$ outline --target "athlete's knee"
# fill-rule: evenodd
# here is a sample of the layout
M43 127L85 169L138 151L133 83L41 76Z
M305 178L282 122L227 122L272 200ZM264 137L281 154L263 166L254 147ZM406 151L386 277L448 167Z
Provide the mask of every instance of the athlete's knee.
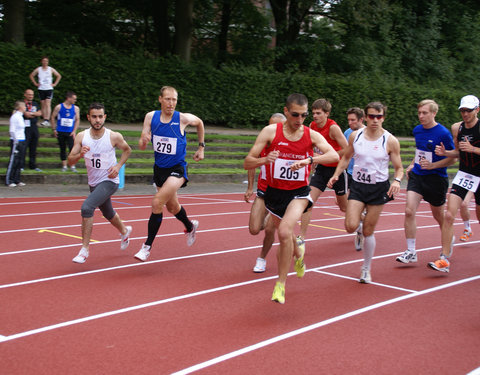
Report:
M95 209L95 207L87 202L86 200L82 205L81 208L81 216L84 218L89 218L93 217Z
M405 210L405 218L408 219L414 218L416 213L416 210L413 209L409 207L406 207Z
M446 211L445 214L444 218L444 222L449 225L452 225L455 219L455 216L457 215L451 215L453 214L449 211Z
M251 225L249 225L249 231L251 235L258 235L262 229L261 226Z

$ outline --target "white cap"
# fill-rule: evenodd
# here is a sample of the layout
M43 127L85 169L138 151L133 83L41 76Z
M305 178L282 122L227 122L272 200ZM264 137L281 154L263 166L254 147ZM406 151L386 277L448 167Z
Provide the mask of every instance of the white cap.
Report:
M476 96L470 95L466 95L468 96L464 96L461 100L460 105L458 109L464 108L473 109L479 107L479 100Z

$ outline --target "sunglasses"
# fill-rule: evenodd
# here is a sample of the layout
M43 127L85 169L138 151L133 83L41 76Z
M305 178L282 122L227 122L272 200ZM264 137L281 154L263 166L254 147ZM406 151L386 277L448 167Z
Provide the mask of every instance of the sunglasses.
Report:
M373 120L374 119L380 119L384 117L384 115L382 114L367 114L367 116L368 118Z
M297 118L301 116L302 118L306 118L307 117L309 113L308 112L302 113L301 114L296 112L290 112L289 110L290 115L293 117Z
M465 108L461 108L460 111L462 113L467 112L465 113L470 113L476 109L476 108L471 109Z

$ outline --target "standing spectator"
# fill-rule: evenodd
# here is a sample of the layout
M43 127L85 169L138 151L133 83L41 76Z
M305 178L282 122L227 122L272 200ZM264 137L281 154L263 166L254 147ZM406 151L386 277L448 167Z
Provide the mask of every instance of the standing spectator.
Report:
M23 186L26 184L20 181L21 171L21 163L24 158L25 146L25 124L23 114L26 110L25 103L22 101L15 102L14 111L10 119L10 125L9 129L11 150L10 159L7 169L6 178L6 185L9 187Z
M53 96L54 87L56 87L62 77L54 68L49 66L49 58L45 55L41 60L41 66L34 69L29 77L32 82L38 89L39 95L41 102L41 110L43 118L42 126L46 127L51 126L49 122L51 111L51 103ZM38 82L33 78L38 74ZM53 82L53 75L56 77L55 82Z
M24 99L26 107L26 110L24 114L26 143L25 157L22 162L22 168L24 168L27 151L28 148L29 164L29 168L38 172L42 170L38 168L36 162L36 155L39 138L39 131L37 125L37 117L40 117L42 114L37 102L33 101L34 93L32 89L27 89L24 93Z
M79 125L80 119L80 111L79 107L75 105L77 98L76 94L74 92L68 91L64 102L55 106L51 119L51 124L54 136L58 139L60 150L60 156L62 164L62 171L68 171L67 162L67 157L66 149L67 144L70 152L72 151L76 131ZM75 165L70 166L72 172L77 172Z
M179 220L183 223L187 237L187 245L191 246L195 242L197 229L199 224L197 220L190 220L183 206L179 203L177 192L180 188L186 186L188 181L188 174L186 158L186 148L187 142L185 128L190 125L196 127L199 141L198 148L193 157L196 162L204 159L204 125L202 120L193 114L180 112L175 110L177 103L178 93L175 88L168 86L161 87L159 99L161 110L152 111L146 114L139 143L140 150L145 150L148 142L152 141L154 153L154 181L157 188L157 192L152 201L152 209L147 228L148 232L147 240L142 245L141 249L135 254L135 258L141 261L146 261L150 255L151 247L162 223L164 207Z

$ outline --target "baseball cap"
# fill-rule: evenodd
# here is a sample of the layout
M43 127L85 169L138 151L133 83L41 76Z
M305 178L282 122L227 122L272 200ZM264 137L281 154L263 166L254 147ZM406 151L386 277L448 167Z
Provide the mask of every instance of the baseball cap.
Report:
M479 107L479 100L476 96L472 95L466 95L468 96L464 96L461 100L460 105L458 109L464 108L473 109Z

